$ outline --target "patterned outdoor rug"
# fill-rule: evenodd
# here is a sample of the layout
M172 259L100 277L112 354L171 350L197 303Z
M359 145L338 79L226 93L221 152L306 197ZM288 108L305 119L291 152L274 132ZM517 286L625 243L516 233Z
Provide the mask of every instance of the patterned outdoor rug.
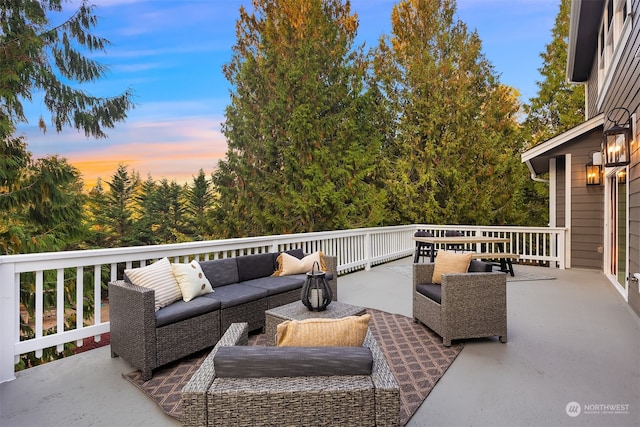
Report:
M367 309L372 315L370 327L383 351L400 388L401 407L400 412L400 425L406 424L463 348L462 342L445 348L441 338L422 325L415 323L408 317L372 309ZM180 420L181 410L180 401L182 388L188 381L209 352L208 350L174 363L154 372L154 377L146 383L142 381L138 370L122 376L141 390L159 405L165 413ZM264 345L265 340L264 334L250 336L250 345Z

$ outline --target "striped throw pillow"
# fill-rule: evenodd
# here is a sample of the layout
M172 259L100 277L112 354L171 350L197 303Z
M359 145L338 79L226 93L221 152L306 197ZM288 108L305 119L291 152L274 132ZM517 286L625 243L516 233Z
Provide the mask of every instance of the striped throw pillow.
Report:
M156 311L182 298L181 290L175 277L172 270L170 261L166 257L147 266L139 268L125 270L125 274L134 285L154 289L155 293L155 309Z

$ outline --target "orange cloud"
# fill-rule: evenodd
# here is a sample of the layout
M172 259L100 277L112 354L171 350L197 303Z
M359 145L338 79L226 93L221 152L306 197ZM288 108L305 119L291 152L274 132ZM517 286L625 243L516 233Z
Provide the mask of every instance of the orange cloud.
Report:
M89 190L94 187L99 177L105 182L110 180L120 164L126 165L129 169L138 172L143 180L149 175L155 180L165 178L170 181L174 180L180 184L191 182L201 168L208 176L215 168L219 160L225 157L227 149L226 139L219 131L205 127L199 120L180 120L155 123L135 123L116 136L118 141L128 140L132 142L112 145L101 145L80 151L72 151L64 154L68 161L81 171L85 185L85 189Z

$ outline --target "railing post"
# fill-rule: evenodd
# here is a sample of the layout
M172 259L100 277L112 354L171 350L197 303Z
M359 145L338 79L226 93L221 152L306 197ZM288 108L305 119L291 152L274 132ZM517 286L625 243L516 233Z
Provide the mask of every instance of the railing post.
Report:
M15 360L14 348L16 336L18 329L18 322L16 310L20 309L18 299L19 289L16 289L15 276L15 265L12 263L0 263L0 365L0 383L15 380L15 374L14 370Z
M367 231L364 236L364 247L365 253L364 251L365 259L365 271L367 271L371 270L371 265L372 267L371 260L371 256L372 252L371 247L371 233Z

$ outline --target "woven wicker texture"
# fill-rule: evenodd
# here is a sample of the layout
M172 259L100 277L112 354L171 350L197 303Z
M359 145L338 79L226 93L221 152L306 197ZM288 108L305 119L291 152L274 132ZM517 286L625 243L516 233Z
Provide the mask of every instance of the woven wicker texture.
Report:
M370 327L379 345L378 351L382 351L392 373L400 387L400 425L405 425L455 359L463 347L461 342L448 347L443 346L441 338L429 329L405 316L368 309L372 316ZM145 383L137 370L123 376L150 397L170 416L181 419L180 395L183 387L208 355L208 351L159 369L155 372L154 379ZM392 394L386 393L384 384L393 380L379 372L372 376L372 380L377 383L379 394L375 399L393 399ZM249 336L249 345L266 345L265 334ZM186 425L202 425L196 417L189 422L185 420ZM377 424L382 425L388 423L381 419ZM192 412L203 414L197 410Z
M507 316L506 275L502 273L476 273L446 274L442 276L441 304L439 304L416 291L416 285L423 283L430 283L433 272L434 264L414 264L413 287L413 314L415 319L423 323L441 336L445 345L451 345L452 340L498 336L501 342L507 342Z

